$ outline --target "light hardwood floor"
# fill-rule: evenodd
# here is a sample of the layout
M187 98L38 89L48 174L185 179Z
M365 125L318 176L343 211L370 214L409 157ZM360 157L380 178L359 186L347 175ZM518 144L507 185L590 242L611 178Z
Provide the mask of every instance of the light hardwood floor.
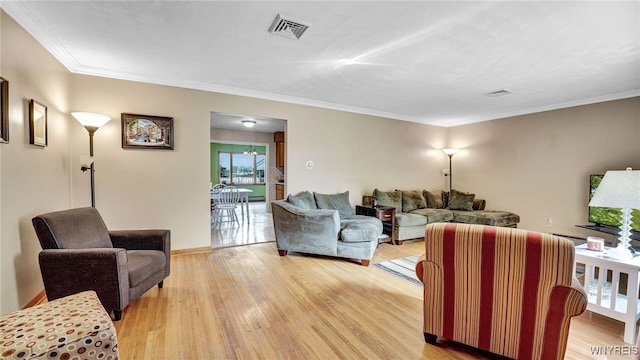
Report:
M278 256L274 241L244 246L218 248L209 253L173 255L170 277L164 281L164 289L153 288L123 311L123 319L116 323L121 359L429 359L493 359L497 357L457 344L441 340L436 346L425 344L422 332L422 288L387 273L373 266L365 267L347 260L290 253L286 258ZM622 340L623 324L588 312L572 321L566 359L633 359L637 356L604 356L591 354L591 346L627 346ZM371 263L423 253L423 242L417 241L398 246L381 243Z
M267 210L267 204L264 201L260 202L249 202L249 215L242 216L240 209L236 210L237 215L239 220L239 224L223 223L219 226L211 228L211 246L215 248L245 245L271 241L275 240L273 228L273 222L270 214Z

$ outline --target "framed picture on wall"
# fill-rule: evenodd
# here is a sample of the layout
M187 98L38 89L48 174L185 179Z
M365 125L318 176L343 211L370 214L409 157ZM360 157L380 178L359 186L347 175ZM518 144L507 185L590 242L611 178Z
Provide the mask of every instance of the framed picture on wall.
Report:
M9 143L9 133L8 110L8 81L5 79L0 77L0 143Z
M40 103L32 99L29 101L29 115L30 137L30 143L39 146L48 146L48 135L47 112L47 107Z
M142 115L126 113L121 113L122 123L122 148L129 149L147 149L172 150L174 145L174 139L173 118L169 117Z

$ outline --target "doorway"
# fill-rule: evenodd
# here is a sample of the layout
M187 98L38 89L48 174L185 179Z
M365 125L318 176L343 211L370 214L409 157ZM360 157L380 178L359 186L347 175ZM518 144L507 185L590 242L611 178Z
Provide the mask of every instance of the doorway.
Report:
M286 120L216 112L211 112L210 121L210 162L211 166L210 183L224 183L238 187L251 190L248 205L240 207L236 210L239 223L224 223L211 229L211 246L215 248L246 245L276 240L270 210L270 202L275 199L275 184L285 178L284 167L276 167L274 132L285 131ZM249 123L252 127L247 127L244 123Z

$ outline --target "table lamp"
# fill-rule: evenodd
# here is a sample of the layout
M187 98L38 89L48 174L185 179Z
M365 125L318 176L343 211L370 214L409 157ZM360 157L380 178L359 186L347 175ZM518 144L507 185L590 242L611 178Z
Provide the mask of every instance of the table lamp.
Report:
M626 170L618 171L607 171L589 204L589 206L616 208L622 209L622 217L619 235L619 242L616 247L608 251L608 255L613 258L623 260L629 260L633 258L633 254L629 249L630 245L631 225L631 209L640 209L640 171L627 168Z

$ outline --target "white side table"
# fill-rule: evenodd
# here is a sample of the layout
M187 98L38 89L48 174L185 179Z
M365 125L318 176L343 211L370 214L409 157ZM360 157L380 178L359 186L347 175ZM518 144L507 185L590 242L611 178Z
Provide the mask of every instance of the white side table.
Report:
M583 245L576 246L575 263L585 265L584 285L588 298L587 310L624 322L625 326L624 335L624 342L632 344L636 343L635 330L637 321L640 317L638 294L640 286L639 278L640 268L640 255L636 255L631 261L614 259L607 256L608 247L602 252L589 250L584 243ZM620 278L621 273L627 274L626 287L628 296L620 293L620 284L625 280ZM611 277L609 282L607 274L611 270ZM596 269L598 269L598 277L596 278Z

